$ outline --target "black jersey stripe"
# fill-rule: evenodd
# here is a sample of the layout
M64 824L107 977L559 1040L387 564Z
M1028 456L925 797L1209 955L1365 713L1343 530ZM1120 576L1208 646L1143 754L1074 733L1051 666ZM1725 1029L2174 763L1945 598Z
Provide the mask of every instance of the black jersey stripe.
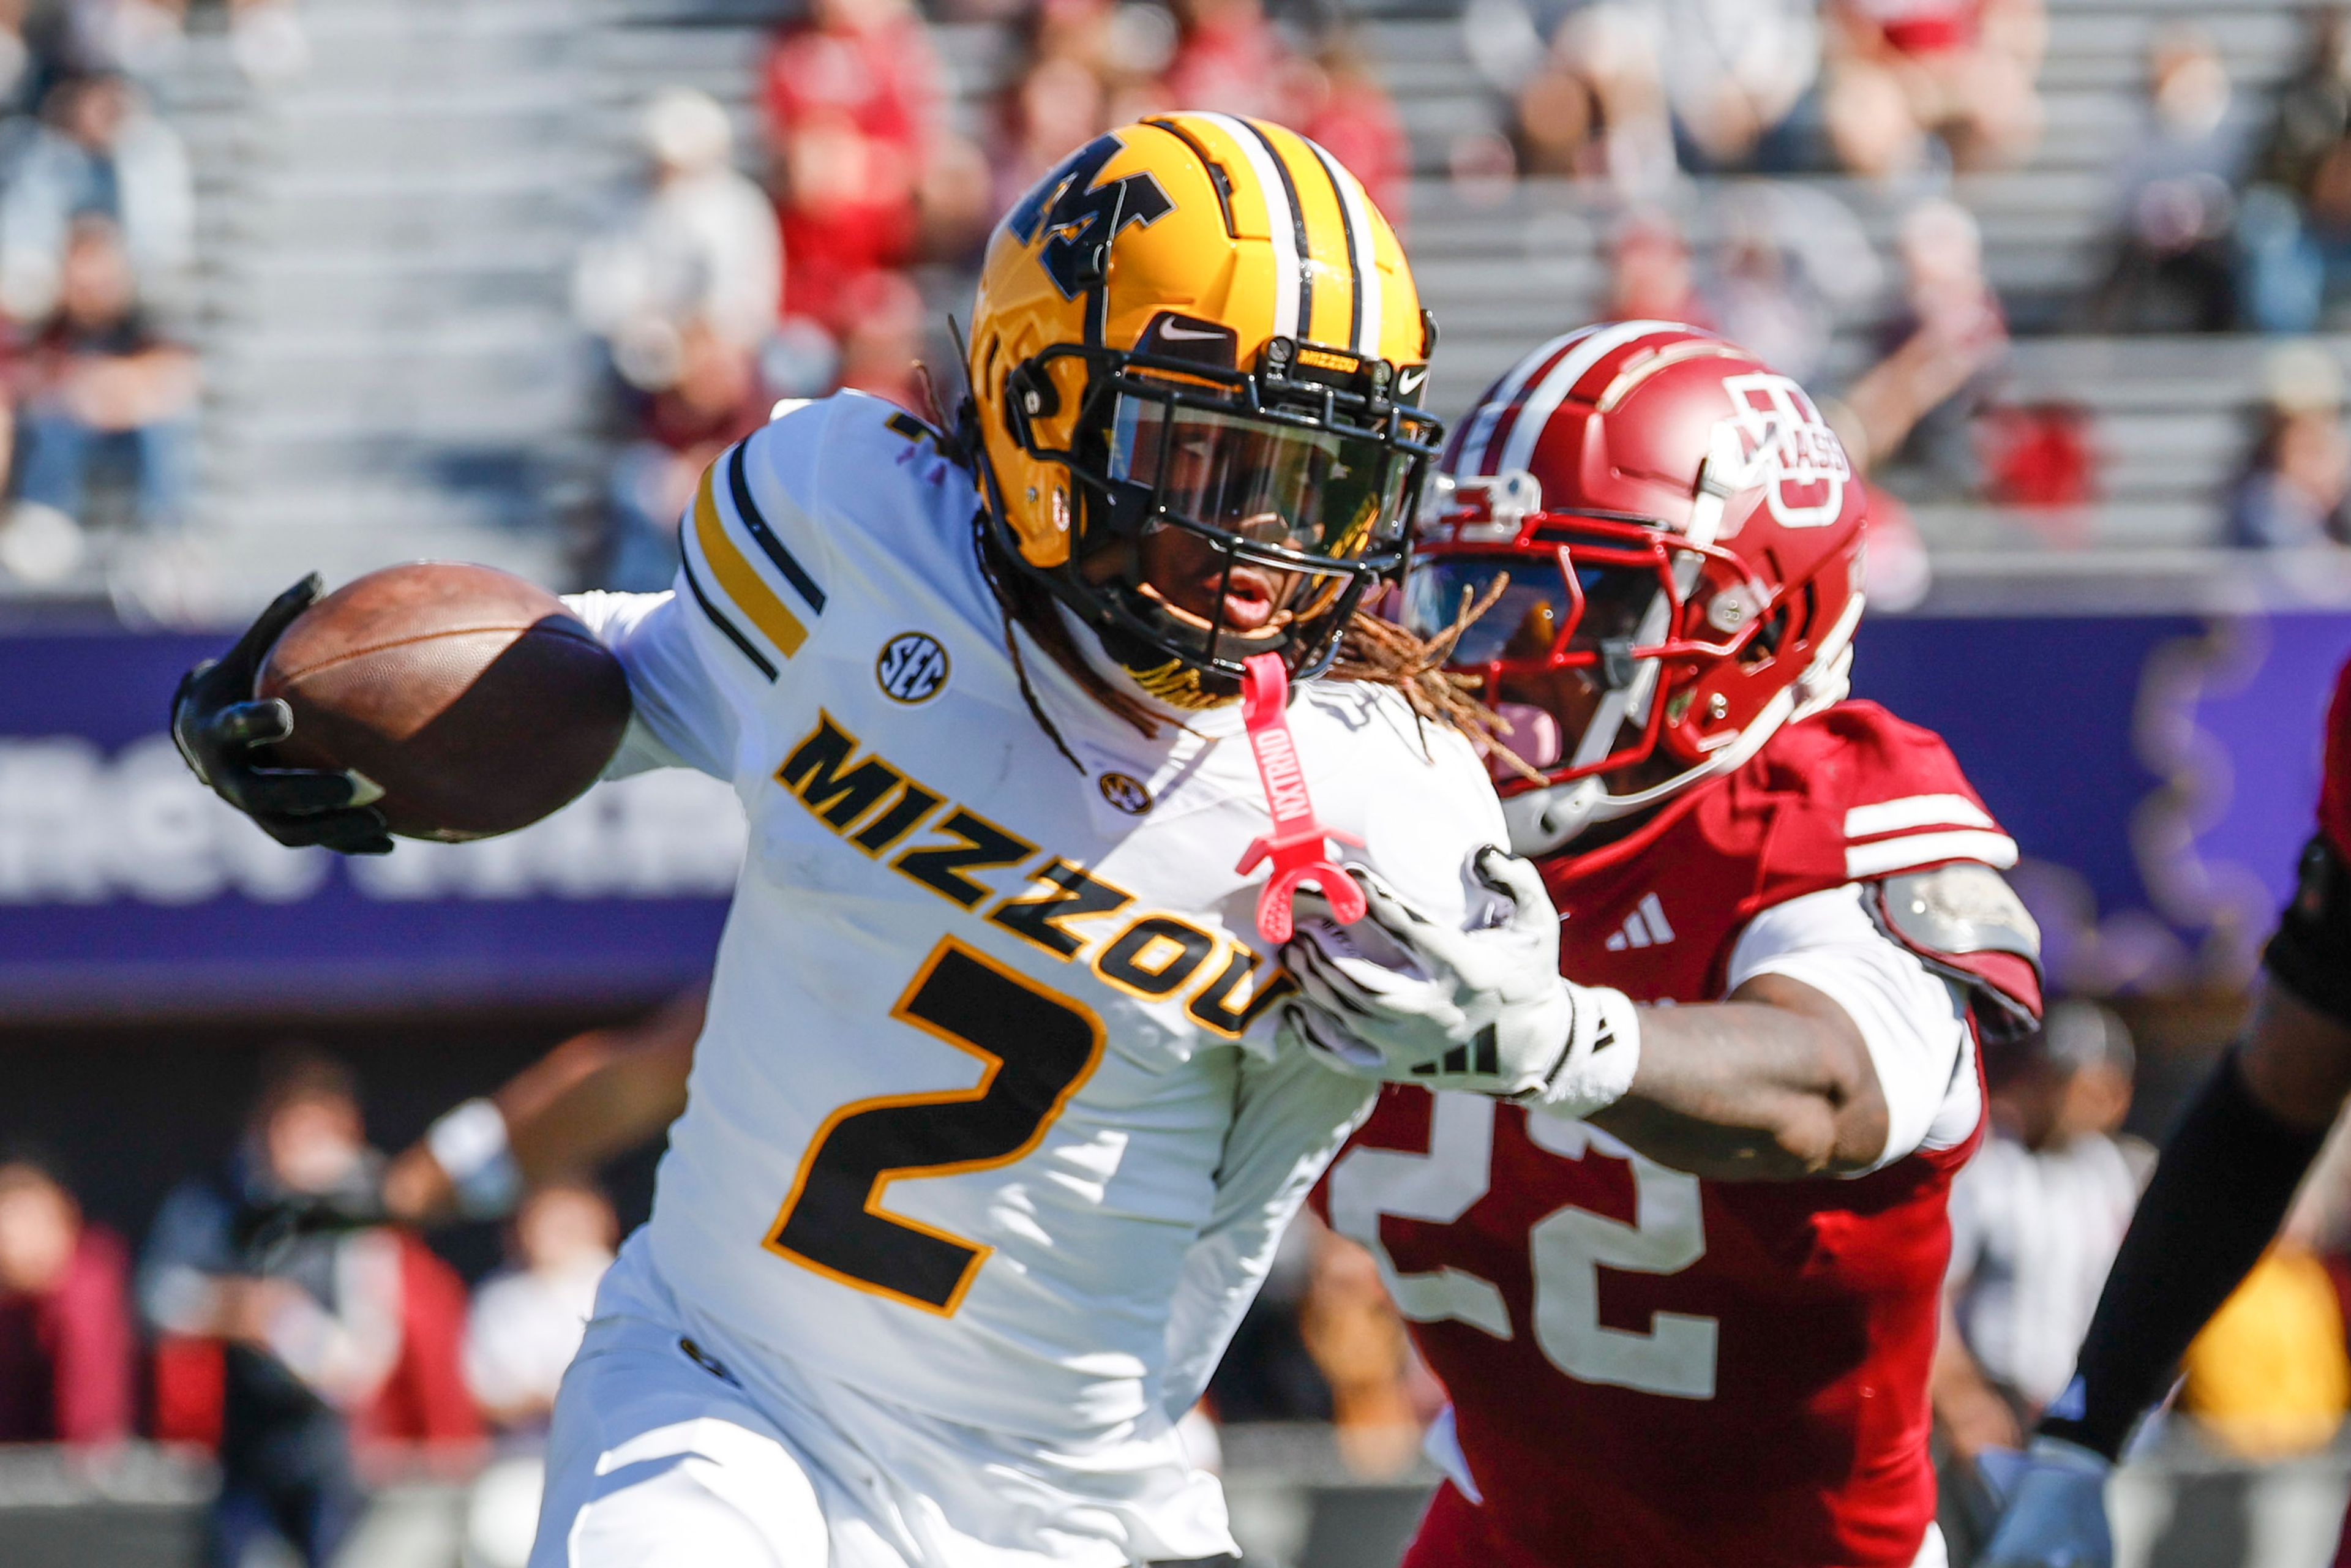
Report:
M778 678L778 669L717 607L701 584L692 566L689 553L681 549L682 571L692 595L713 624L772 683Z
M728 459L728 476L731 497L747 530L771 563L785 576L813 612L822 612L827 596L765 520L756 503L747 480L745 454L748 444L747 439L734 445Z

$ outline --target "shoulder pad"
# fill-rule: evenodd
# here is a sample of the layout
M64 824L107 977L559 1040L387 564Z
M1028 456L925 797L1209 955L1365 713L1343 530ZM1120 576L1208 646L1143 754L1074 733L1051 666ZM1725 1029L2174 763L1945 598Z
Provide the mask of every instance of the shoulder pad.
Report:
M2005 1038L2031 1029L2041 1012L2041 939L2037 924L2002 876L1980 862L1962 862L1886 878L1874 884L1866 904L1880 927L1933 968L1967 987L1978 1000L1978 1023L1991 1034Z
M1878 884L1878 900L1885 925L1907 945L1928 955L1950 957L1990 952L2008 953L2039 965L2041 943L2037 923L2004 879L1988 865L1963 861L1886 879Z

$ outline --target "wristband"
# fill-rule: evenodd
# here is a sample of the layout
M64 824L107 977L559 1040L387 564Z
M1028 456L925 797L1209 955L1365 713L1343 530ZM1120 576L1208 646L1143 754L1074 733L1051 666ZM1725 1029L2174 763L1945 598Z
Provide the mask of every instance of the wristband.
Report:
M1581 986L1563 981L1573 1006L1569 1042L1549 1082L1520 1102L1563 1119L1582 1119L1622 1099L1631 1090L1639 1065L1640 1025L1635 1003L1626 994L1612 988Z
M507 1124L502 1113L488 1099L477 1098L463 1103L434 1122L425 1135L425 1145L449 1178L456 1194L459 1210L465 1218L481 1219L499 1218L512 1211L523 1187L522 1176L511 1152Z
M2275 978L2312 1009L2347 1027L2351 1027L2351 873L2323 834L2311 839L2301 857L2296 892L2282 914L2279 926L2265 950L2264 964Z

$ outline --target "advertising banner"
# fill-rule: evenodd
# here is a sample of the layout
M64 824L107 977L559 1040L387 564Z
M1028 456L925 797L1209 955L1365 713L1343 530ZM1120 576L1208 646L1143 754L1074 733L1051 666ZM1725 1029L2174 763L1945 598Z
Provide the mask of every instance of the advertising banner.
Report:
M0 1006L14 1021L42 1016L102 1017L139 1011L240 1011L653 999L706 974L744 842L743 815L729 788L698 774L674 769L598 787L564 811L516 835L462 846L405 841L389 857L354 860L278 846L199 786L179 760L166 731L168 700L182 669L221 646L220 636L93 634L0 639Z
M744 841L743 814L727 787L680 769L601 786L551 820L510 837L460 846L403 842L392 856L358 861L279 848L190 779L165 734L165 707L180 671L221 645L222 637L108 632L0 637L0 1011L9 1019L653 1000L706 973ZM2275 615L2213 622L2188 617L1885 619L1864 627L1855 691L1943 734L2022 851L2014 878L2043 923L2058 985L2088 992L2241 984L2287 889L2315 798L2323 715L2334 672L2351 653L2351 615Z

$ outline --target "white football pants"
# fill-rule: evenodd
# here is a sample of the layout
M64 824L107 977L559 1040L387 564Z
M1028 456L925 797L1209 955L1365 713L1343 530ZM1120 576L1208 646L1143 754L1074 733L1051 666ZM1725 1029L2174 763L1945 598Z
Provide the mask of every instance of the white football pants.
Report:
M529 1568L904 1568L898 1553L834 1549L827 1511L807 1462L734 1385L691 1357L675 1328L639 1319L608 1318L595 1322L561 1385L550 1433L547 1489Z
M729 1371L673 1321L619 1313L594 1320L561 1385L550 1429L545 1495L528 1568L1105 1568L1128 1559L1105 1542L1062 1539L1050 1546L1012 1547L983 1542L948 1524L935 1493L939 1460L931 1460L932 1487L890 1476L813 1411L755 1403ZM959 1479L989 1490L984 1463L976 1458Z

